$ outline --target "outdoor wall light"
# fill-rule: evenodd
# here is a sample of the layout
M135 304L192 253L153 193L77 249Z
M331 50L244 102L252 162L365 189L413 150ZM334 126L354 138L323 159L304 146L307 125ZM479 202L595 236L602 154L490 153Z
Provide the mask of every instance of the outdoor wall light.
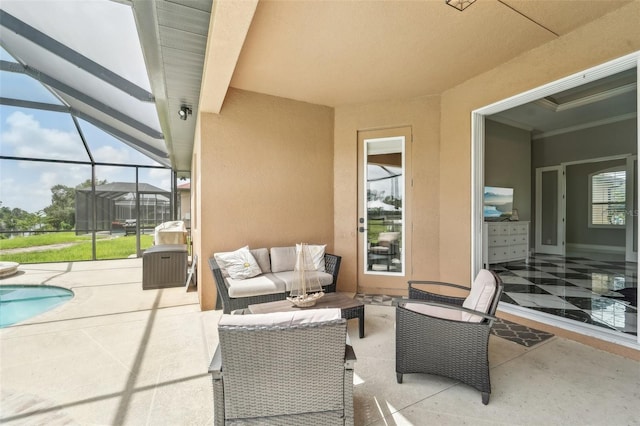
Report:
M192 109L189 107L185 105L182 105L178 113L180 119L183 120L187 120L187 117L192 114Z
M477 0L445 0L446 4L455 8L459 10L460 11L462 11L469 6L475 2Z

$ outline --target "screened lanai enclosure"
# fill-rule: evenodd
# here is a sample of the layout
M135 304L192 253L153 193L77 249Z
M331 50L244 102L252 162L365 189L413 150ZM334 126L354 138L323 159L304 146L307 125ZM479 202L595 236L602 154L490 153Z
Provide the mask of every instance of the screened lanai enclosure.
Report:
M0 4L0 259L28 263L100 259L140 256L143 250L152 245L154 228L164 222L183 219L186 199L177 197L177 181L190 179L191 151L195 129L194 115L199 94L201 72L211 7L211 0L170 1L49 1L37 2L5 0Z
M136 227L140 227L143 233L148 233L153 230L158 223L162 223L172 219L171 208L171 193L149 184L142 183L136 188L135 183L119 182L102 184L93 188L84 188L76 190L75 209L75 228L78 235L89 232L94 229L101 232L132 234L135 234Z

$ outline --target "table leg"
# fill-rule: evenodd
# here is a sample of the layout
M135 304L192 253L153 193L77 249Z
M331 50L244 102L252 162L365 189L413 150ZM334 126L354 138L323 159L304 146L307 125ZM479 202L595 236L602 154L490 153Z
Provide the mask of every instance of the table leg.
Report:
M359 337L362 338L364 337L364 306L363 309L361 309L358 316L359 328Z

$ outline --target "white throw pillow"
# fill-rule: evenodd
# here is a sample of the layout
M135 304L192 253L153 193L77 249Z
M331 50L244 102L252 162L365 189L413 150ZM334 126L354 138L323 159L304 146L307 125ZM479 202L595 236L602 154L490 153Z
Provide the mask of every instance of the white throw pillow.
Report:
M307 250L305 255L310 255L311 259L306 259L306 265L305 270L314 270L322 272L326 271L325 255L325 251L326 245L318 245L304 244ZM298 256L302 248L303 244L296 244L296 269L300 269L300 265L298 265ZM312 261L313 267L309 267Z
M248 245L232 252L217 253L213 255L218 263L222 263L221 267L225 269L231 278L236 279L244 279L254 277L261 274L262 272L256 260L249 250Z

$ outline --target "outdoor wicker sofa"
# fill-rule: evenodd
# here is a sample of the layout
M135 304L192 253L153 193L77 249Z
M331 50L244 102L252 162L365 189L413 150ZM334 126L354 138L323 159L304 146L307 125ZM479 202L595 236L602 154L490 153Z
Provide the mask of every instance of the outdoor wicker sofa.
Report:
M214 425L238 424L277 425L354 425L353 400L353 371L356 358L351 346L346 344L347 329L346 320L341 318L340 309L313 309L302 311L249 315L223 315L218 325L219 342L209 368L213 383Z
M261 273L254 277L242 280L231 279L216 257L218 253L209 258L209 265L215 281L218 295L216 309L222 308L225 314L241 309L247 308L251 304L264 303L279 300L283 300L289 295L295 260L295 246L291 247L274 247L270 249L263 248L250 250L261 269ZM320 272L322 288L324 292L335 292L337 283L341 260L341 256L325 253L323 265L324 272Z
M425 373L449 377L471 386L482 392L482 404L488 404L491 391L488 356L488 348L490 329L495 319L494 315L503 289L502 281L493 271L481 270L471 288L453 284L431 281L409 281L409 299L398 303L396 307L396 370L398 383L402 383L404 373ZM433 285L462 289L470 292L468 297L454 297L432 293L423 288L419 288Z

